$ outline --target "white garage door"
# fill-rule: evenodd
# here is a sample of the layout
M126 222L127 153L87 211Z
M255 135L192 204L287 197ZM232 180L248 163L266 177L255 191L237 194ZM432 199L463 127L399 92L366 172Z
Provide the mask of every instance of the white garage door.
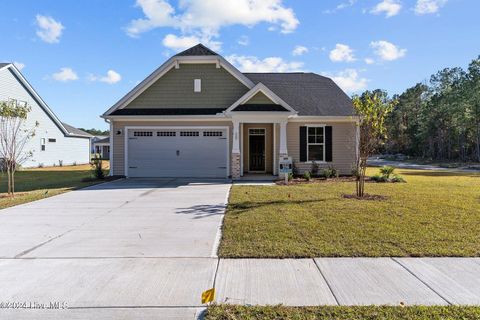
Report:
M227 153L228 147L227 130L222 128L196 129L187 127L180 129L128 129L128 146L127 175L131 177L206 177L223 178L227 177Z

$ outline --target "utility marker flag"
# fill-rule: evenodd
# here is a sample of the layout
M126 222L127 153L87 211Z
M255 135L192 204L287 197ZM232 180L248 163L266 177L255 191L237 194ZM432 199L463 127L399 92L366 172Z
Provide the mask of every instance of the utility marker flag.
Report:
M213 288L208 290L207 290L203 292L202 291L201 302L203 304L210 302L212 302L215 298L215 288Z

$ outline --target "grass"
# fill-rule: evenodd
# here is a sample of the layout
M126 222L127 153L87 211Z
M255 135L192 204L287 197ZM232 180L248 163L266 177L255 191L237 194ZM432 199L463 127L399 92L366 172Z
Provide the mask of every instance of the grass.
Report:
M101 181L92 179L91 166L87 164L85 165L54 167L28 169L17 171L15 175L16 179L16 193L15 197L10 197L6 195L7 183L6 173L0 174L0 209L37 200L56 195L69 191L101 182Z
M260 306L253 306L212 305L208 309L206 315L205 320L235 320L239 319L246 320L278 320L282 319L297 320L323 320L321 319L330 320L371 320L378 319L387 320L391 319L418 320L455 320L460 319L467 320L480 319L480 307L454 306L414 306L410 307L390 306L357 306L353 307L339 306L299 307L271 306L264 307Z
M386 196L388 200L370 201L343 198L341 194L352 194L356 191L354 182L329 182L284 186L233 186L223 228L223 234L219 252L220 256L233 258L248 257L257 258L346 257L411 256L480 256L480 175L461 173L417 170L396 170L406 179L407 183L367 183L366 193ZM378 168L369 168L368 174L378 173Z

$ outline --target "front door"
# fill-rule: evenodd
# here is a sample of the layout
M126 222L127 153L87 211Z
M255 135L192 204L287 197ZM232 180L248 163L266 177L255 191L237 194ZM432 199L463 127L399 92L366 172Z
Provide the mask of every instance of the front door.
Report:
M250 128L249 131L249 171L254 172L265 172L265 129Z

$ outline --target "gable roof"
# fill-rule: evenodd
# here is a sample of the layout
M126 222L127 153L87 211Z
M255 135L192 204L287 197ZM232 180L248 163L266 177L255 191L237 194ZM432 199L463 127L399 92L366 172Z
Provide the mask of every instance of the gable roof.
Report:
M105 144L110 143L110 137L104 137L106 138L100 139L94 142L94 144Z
M176 56L207 56L214 55L212 56L219 55L216 53L202 44L197 44L195 46L185 50L175 55Z
M81 134L74 131L69 131L66 127L53 112L25 78L20 71L16 68L14 64L10 63L0 63L0 70L7 69L11 71L13 75L20 83L29 93L32 97L55 124L62 132L65 136L76 137L83 137L81 138L89 137L87 133L70 126L72 128L82 132Z
M178 68L180 63L215 63L224 68L250 89L244 97L240 97L234 105L225 107L226 111L231 111L243 103L246 96L261 87L263 93L268 92L269 99L274 96L273 103L280 105L291 112L295 112L300 116L354 116L354 111L352 101L331 79L314 73L242 73L222 57L202 44L199 44L173 56L103 114L102 117L107 117L111 115L127 115L122 109L137 97L167 72L173 68ZM137 115L147 115L144 111ZM159 115L164 113L159 111Z
M350 116L354 115L353 105L349 97L329 78L312 73L243 73L249 78L257 84L262 83L297 111L299 116Z

